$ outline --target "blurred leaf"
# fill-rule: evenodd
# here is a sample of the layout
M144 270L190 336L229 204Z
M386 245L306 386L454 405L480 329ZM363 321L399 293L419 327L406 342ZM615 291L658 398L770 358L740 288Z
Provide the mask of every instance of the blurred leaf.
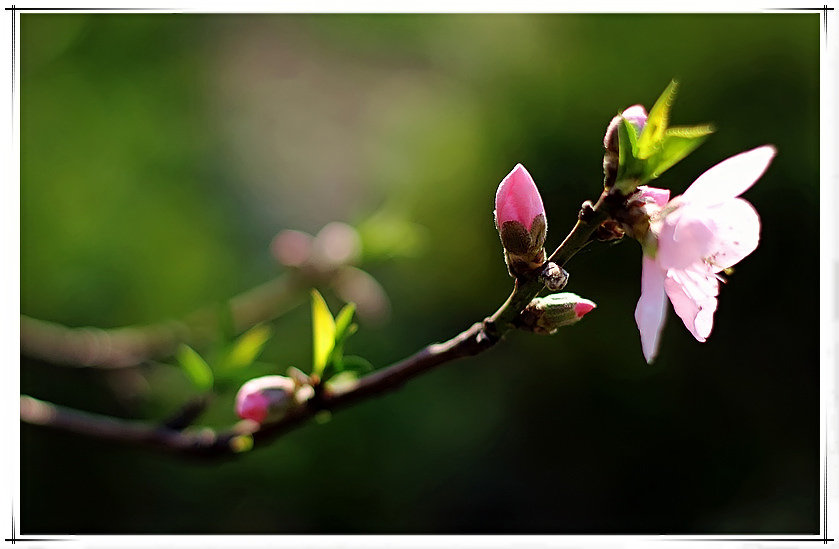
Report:
M254 363L272 334L270 326L264 325L257 325L247 331L238 338L218 364L220 369L237 369L247 367Z
M188 345L183 344L179 346L176 354L176 358L178 362L184 370L190 380L197 389L201 391L207 391L211 390L213 386L214 378L212 371L208 365L200 355Z
M375 368L369 361L362 357L353 355L342 357L341 364L341 372L347 372L366 373L371 371Z
M358 375L355 371L347 370L348 371L343 371L330 378L327 384L331 390L339 390L350 389L357 381Z
M335 319L335 341L337 342L344 339L350 335L350 333L346 333L351 327L352 319L356 309L355 303L347 303L338 314Z
M427 242L427 229L423 226L412 222L405 219L405 215L397 212L391 207L385 207L357 225L356 229L362 242L362 250L365 260L404 257L415 257L421 254Z
M667 87L657 100L650 112L643 130L638 140L638 158L645 159L652 155L659 146L661 141L664 137L669 119L669 114L678 86L678 82L672 79Z
M251 450L254 445L254 441L252 435L238 435L230 440L229 445L231 449L234 453L243 453Z
M312 318L313 340L313 374L320 375L324 372L330 354L334 346L336 329L335 322L321 294L316 290L312 290Z

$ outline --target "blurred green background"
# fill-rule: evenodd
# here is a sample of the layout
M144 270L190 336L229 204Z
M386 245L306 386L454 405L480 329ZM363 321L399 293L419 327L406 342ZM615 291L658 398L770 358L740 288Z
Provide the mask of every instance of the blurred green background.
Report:
M746 195L763 218L762 245L738 267L722 290L713 334L706 344L697 344L671 310L659 358L651 367L644 363L633 315L640 288L640 247L634 242L592 245L569 263L570 290L599 303L586 320L549 338L515 332L493 350L427 374L388 396L357 405L234 460L208 463L22 426L21 517L22 533L817 533L819 513L818 223L819 15L273 15L269 16L25 14L21 15L21 313L74 326L114 327L180 316L275 277L281 270L268 251L272 236L286 227L313 232L332 220L358 224L382 210L392 226L422 226L399 250L376 250L370 237L362 265L382 283L393 305L389 322L363 325L347 349L380 367L454 334L495 310L511 290L492 216L495 186L520 161L538 183L549 215L548 246L555 247L570 228L581 202L600 194L603 131L612 115L635 102L650 106L672 77L683 83L672 114L675 125L714 121L719 132L657 182L679 193L708 167L738 152L771 142L780 152L766 175ZM163 419L194 393L180 369L162 364L116 373L58 367L22 357L22 392L69 406L131 418ZM277 334L262 356L281 372L290 364L307 369L311 361L309 308L302 303L274 324ZM233 422L231 390L221 394L203 422L219 426ZM341 302L324 289L334 311Z

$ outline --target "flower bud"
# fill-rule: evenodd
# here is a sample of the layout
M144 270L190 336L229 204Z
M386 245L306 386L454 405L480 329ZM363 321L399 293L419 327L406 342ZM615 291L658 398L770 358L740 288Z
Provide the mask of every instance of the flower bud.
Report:
M647 121L647 113L645 109L642 105L633 105L620 113L611 120L604 137L604 148L613 152L618 152L618 125L621 121L621 119L625 119L635 127L637 133L640 134Z
M505 252L505 257L510 274L515 277L534 270L542 265L545 260L544 245L547 227L545 211L539 192L531 176L521 164L517 164L513 170L503 179L496 192L495 207L495 223L500 235Z
M519 321L522 327L539 334L553 334L561 327L575 324L585 315L596 307L595 303L572 293L558 293L542 297L538 297L532 300L521 314Z
M252 379L243 384L237 394L235 408L237 415L243 419L248 419L261 423L280 418L295 402L296 383L288 377L276 375L270 375Z
M618 155L619 151L619 137L618 126L624 118L635 127L637 133L640 134L647 121L647 113L642 105L633 105L622 112L611 120L608 126L605 134L603 143L606 150L603 161L604 179L604 185L607 189L614 184L618 168L619 159Z

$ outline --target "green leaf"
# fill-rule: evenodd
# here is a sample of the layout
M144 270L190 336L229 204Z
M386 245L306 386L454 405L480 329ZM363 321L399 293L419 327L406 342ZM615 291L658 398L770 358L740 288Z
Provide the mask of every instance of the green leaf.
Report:
M636 156L637 146L637 133L635 128L627 119L622 119L622 123L618 125L619 145L619 163L615 185L622 193L626 195L632 192L639 183L638 180L644 171L644 163L638 160Z
M254 441L252 435L245 434L243 435L238 435L232 438L228 443L231 450L235 453L242 453L250 451L254 445Z
M716 130L712 124L701 124L703 125L671 127L666 130L666 135L679 137L690 138L706 137L711 134Z
M326 367L328 359L334 347L336 327L335 322L321 294L316 290L312 290L312 317L313 339L313 374L321 375Z
M703 143L713 130L709 126L705 126L706 131L701 134L697 126L697 131L672 133L668 130L659 149L647 162L645 169L645 180L654 179L658 177L665 171L683 159Z
M214 381L214 377L211 369L201 356L194 350L185 344L181 344L176 353L176 358L178 362L184 370L190 380L197 389L201 391L208 391L212 389Z
M359 356L351 355L342 357L340 369L342 372L349 371L359 373L364 373L372 371L374 368L372 364L367 360Z
M669 112L675 97L678 86L678 82L672 79L670 83L658 99L650 111L645 125L638 140L638 150L637 154L638 158L643 159L649 158L659 146L666 132L669 119Z
M619 147L619 151L618 155L619 159L618 168L616 176L617 181L625 177L629 167L634 159L633 150L637 147L634 138L633 140L634 127L623 118L622 123L618 125Z
M244 333L234 343L220 362L220 368L225 369L237 369L249 366L254 362L271 336L271 328L266 325L257 325Z
M340 390L351 389L357 381L358 377L357 373L353 371L343 371L331 377L327 383L331 390Z
M337 341L342 340L352 334L348 333L352 325L351 322L356 309L356 303L347 303L338 314L335 319L335 340Z

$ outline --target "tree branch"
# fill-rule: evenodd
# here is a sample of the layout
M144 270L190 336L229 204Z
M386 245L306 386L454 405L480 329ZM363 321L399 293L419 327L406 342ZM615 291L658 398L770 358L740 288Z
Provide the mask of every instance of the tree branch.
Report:
M493 315L469 328L446 342L431 344L408 358L363 377L346 389L333 391L325 390L293 409L278 421L263 425L247 420L241 421L226 431L218 432L208 429L182 431L176 428L182 424L157 426L79 411L38 400L28 396L21 396L21 420L30 424L60 429L108 440L154 447L183 454L205 456L231 456L248 447L252 436L253 444L263 444L303 424L322 410L333 411L366 399L396 390L409 380L449 361L478 354L492 347L508 331L515 327L514 321L525 307L545 287L539 280L538 271L517 279L512 294ZM577 224L549 258L561 267L586 244L597 227L608 218L621 197L605 190L595 206L583 204Z
M96 328L71 328L58 324L21 315L21 354L58 364L112 369L136 366L148 360L172 355L180 343L199 345L212 339L219 326L219 308L210 306L196 311L181 320L172 320L144 326L133 326L104 330ZM277 317L298 298L302 298L303 292L309 285L298 273L288 273L236 296L228 301L235 331L242 331L254 325Z

